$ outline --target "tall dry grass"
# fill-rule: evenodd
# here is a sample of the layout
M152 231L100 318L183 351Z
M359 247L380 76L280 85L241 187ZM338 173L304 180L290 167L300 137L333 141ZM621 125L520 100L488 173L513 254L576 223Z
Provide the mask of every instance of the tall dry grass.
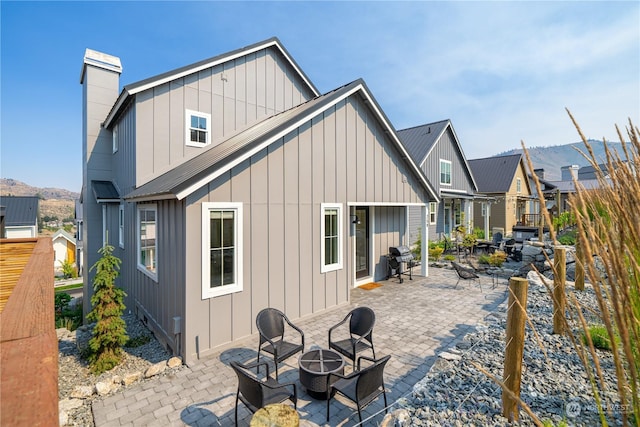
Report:
M625 426L640 424L640 181L640 131L630 120L626 130L626 139L617 126L615 126L623 148L623 153L614 152L605 144L606 159L598 159L571 113L567 110L585 146L584 156L595 169L599 185L597 190L586 190L579 181L575 181L576 193L569 197L570 210L577 220L577 239L587 255L581 261L597 298L600 320L605 327L611 344L616 373L619 408L605 407L600 398L601 393L611 388L606 384L600 366L598 355L590 338L587 324L581 313L589 307L580 307L575 297L570 297L568 303L570 312L581 325L587 338L587 345L572 335L571 339L589 375L599 411L602 425L607 425L607 418L617 411ZM543 210L547 224L553 224L549 211ZM539 198L543 201L543 195L535 175ZM525 155L529 168L533 168L525 147ZM551 229L551 239L555 242L555 232Z

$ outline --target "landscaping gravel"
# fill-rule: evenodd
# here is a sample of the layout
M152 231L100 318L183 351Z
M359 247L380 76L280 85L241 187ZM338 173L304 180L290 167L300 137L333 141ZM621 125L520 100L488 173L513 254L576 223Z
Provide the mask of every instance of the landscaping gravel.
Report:
M120 380L131 374L142 373L141 378L130 385L149 380L144 378L145 371L154 364L165 361L171 357L170 353L158 342L144 324L132 315L123 316L127 326L127 333L130 339L137 339L138 343L147 342L134 348L124 347L124 362L113 369L98 376L91 373L85 360L80 357L81 349L86 347L91 336L92 325L82 326L78 330L71 332L61 329L57 330L59 341L59 376L58 380L59 394L59 400L68 402L68 398L79 404L74 396L81 387L89 387L92 391L91 395L80 399L83 405L67 411L68 419L65 425L80 426L94 426L91 405L93 400L102 398L121 390L125 387ZM97 395L94 387L96 383L110 384L112 388L102 396ZM160 375L167 375L182 367L164 371Z
M512 425L502 416L501 387L478 368L482 368L501 381L503 376L507 302L505 302L471 333L466 336L457 346L441 356L424 379L415 385L411 394L395 403L396 410L385 421L384 425L409 426L501 426ZM531 322L526 325L521 392L520 397L541 421L550 421L555 425L564 420L568 425L587 426L601 425L592 389L584 368L569 337L553 334L553 304L547 289L534 272L528 275L529 285L527 312ZM621 412L617 395L615 369L611 352L598 351L602 371L609 389L604 392L599 389L600 396L613 410L607 417L610 425L621 424ZM587 284L584 292L576 292L577 298L583 307L598 307L592 287ZM520 425L534 425L533 419L521 408L520 413ZM574 332L579 340L581 332L573 325ZM595 320L595 315L591 312L588 319ZM567 292L573 291L573 286L567 286Z

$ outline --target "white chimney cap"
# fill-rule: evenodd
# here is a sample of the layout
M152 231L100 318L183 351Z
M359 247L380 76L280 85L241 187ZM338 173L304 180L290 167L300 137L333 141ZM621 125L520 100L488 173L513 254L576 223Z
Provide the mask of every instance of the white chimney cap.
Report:
M83 82L85 70L87 64L97 67L116 72L119 74L122 72L122 65L119 57L86 48L81 72L80 81L81 85Z

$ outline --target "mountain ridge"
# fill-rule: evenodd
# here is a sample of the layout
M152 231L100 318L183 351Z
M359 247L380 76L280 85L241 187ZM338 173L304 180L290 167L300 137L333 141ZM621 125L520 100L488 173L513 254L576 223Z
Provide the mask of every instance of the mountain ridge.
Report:
M71 191L66 189L47 187L44 188L32 186L21 181L9 178L0 178L0 196L38 196L42 199L47 200L51 199L62 200L74 200L79 199L80 193Z
M577 165L581 167L590 165L589 161L580 152L588 154L587 149L583 142L575 142L569 144L549 146L527 147L528 152L535 169L544 169L544 179L548 181L561 181L561 170L562 166ZM602 163L606 162L605 147L605 143L600 140L587 140L596 158ZM607 141L606 144L610 151L616 151L623 156L622 145L620 142L611 142ZM504 156L515 154L524 154L522 148L509 150L490 157Z

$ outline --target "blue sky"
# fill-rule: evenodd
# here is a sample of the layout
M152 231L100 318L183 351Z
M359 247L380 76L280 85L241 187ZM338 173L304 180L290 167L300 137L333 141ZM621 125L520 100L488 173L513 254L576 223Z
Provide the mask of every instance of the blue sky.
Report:
M570 108L588 138L617 140L614 125L626 126L629 117L640 126L640 3L636 1L612 2L241 2L14 2L0 1L1 50L0 75L0 177L17 179L38 187L60 187L79 192L81 185L81 89L79 79L85 47L121 57L123 69L121 86L275 36L276 35L322 93L362 77L397 130L450 118L468 159L486 157L520 146L521 139L528 147L567 144L580 140L564 109Z

